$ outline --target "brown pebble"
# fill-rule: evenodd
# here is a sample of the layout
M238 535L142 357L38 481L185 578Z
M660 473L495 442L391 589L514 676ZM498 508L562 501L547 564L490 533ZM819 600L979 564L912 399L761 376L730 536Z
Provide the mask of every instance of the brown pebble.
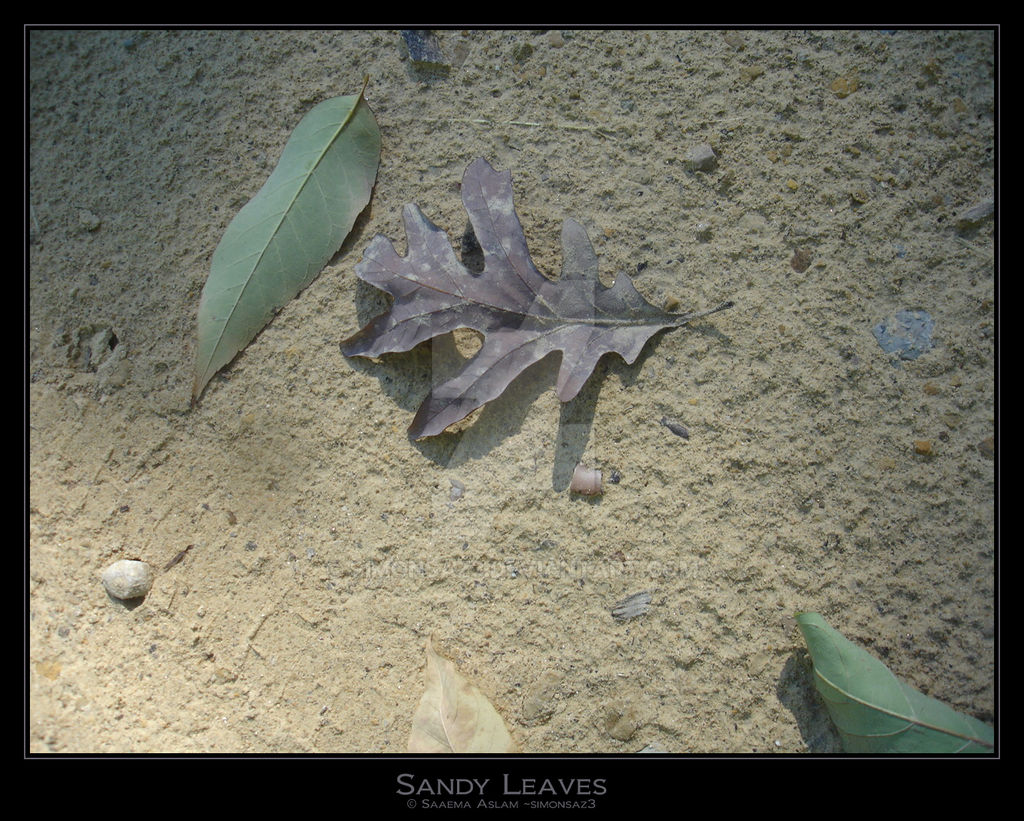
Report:
M870 197L866 190L863 188L858 188L850 192L851 201L856 204L864 204L868 202Z
M56 680L59 676L63 667L58 661L50 659L42 661L36 662L36 672L50 680Z
M859 79L855 76L840 76L830 84L830 90L840 99L844 98L856 91L859 86Z
M790 261L791 267L796 271L801 273L807 270L813 260L811 253L805 249L798 249Z
M932 442L929 440L915 440L914 445L915 453L924 456L930 456L934 454Z
M619 741L628 741L636 732L640 723L636 710L629 706L621 704L613 704L606 709L604 719L604 726L607 733L613 738Z
M940 393L940 388L933 383L929 382L923 386L923 390L925 394L932 395L936 395Z
M980 454L985 458L990 459L994 459L995 444L993 436L987 437L977 444L977 448Z
M225 667L219 667L214 670L213 679L214 683L219 684L225 684L233 682L237 680L237 673Z
M522 714L523 723L529 726L547 723L554 713L557 706L557 700L562 679L561 675L551 669L544 673L536 684L528 690L524 698Z
M745 66L740 69L740 75L744 82L750 83L755 80L763 74L765 69L761 66L756 65L752 66Z
M744 48L744 40L740 33L734 30L731 30L724 33L723 37L727 44L738 51L743 50Z

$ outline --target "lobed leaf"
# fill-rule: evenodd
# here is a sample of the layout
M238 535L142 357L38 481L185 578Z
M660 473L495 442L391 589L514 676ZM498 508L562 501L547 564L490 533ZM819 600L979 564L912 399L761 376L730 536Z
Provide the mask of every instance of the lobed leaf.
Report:
M534 267L514 205L510 172L496 172L484 159L477 159L467 168L462 185L463 202L484 257L484 271L474 276L457 259L447 236L412 203L403 210L409 252L402 258L388 239L378 234L371 242L356 270L359 277L395 298L390 310L341 344L344 354L370 357L409 350L421 342L459 328L471 328L486 335L481 348L451 380L433 388L415 416L409 431L413 439L436 435L501 394L520 373L549 354L560 351L563 355L555 389L561 402L574 398L604 353L616 352L632 364L653 334L732 305L728 302L709 311L677 315L655 308L639 294L629 277L622 273L608 289L598 279L597 258L583 226L567 219L562 230L563 270L560 280L549 280Z

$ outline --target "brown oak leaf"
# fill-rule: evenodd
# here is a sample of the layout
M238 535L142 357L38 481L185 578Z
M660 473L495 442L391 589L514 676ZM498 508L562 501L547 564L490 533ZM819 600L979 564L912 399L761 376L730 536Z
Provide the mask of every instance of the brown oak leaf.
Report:
M562 403L574 398L604 353L615 352L631 365L654 334L731 306L729 301L707 311L679 314L662 311L643 299L627 275L619 275L610 288L599 282L597 258L583 226L567 219L562 228L563 264L561 278L553 281L539 272L531 260L522 228L514 208L510 172L496 172L483 158L469 165L462 183L462 198L484 258L483 272L474 275L457 260L447 234L427 219L415 204L406 205L403 212L409 252L402 258L388 239L378 234L370 243L356 269L357 276L394 297L391 308L341 344L345 355L372 357L410 350L421 342L459 328L471 328L485 335L481 348L452 379L434 387L417 412L408 432L415 439L436 435L501 394L519 374L554 351L563 353L555 389Z

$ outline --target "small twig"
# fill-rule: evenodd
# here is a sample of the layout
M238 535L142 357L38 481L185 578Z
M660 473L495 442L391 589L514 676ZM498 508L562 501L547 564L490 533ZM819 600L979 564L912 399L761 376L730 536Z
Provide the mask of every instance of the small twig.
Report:
M991 258L989 252L979 248L962 237L955 235L954 239L972 251L979 256L987 260Z
M268 612L261 614L261 618L255 626L249 633L246 639L246 651L241 663L244 664L250 650L259 658L263 660L264 656L253 644L254 639L269 618L280 611L282 604L290 593L292 589L285 590L280 599Z
M512 125L526 127L545 127L578 131L590 131L608 139L615 140L614 136L606 126L565 123L547 123L517 120L511 120L495 122L484 118L450 118L449 122L456 123L466 123L491 127L503 125Z

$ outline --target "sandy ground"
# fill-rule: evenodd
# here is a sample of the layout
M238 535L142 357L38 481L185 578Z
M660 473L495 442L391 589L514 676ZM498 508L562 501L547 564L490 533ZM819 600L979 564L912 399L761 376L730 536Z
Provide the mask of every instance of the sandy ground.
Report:
M34 31L28 36L30 77L28 748L31 752L404 752L422 689L428 635L498 708L522 751L541 752L838 752L838 738L815 691L793 613L812 609L918 689L991 723L995 720L993 219L958 228L957 215L993 196L994 41L991 32L739 32L439 31L450 72L429 74L411 61L398 32ZM375 361L343 358L338 345L385 304L352 270L374 233L405 246L400 207L414 201L457 242L466 222L457 184L476 156L512 173L518 211L538 267L559 272L561 220L574 216L590 231L606 280L626 271L649 300L697 310L733 298L736 308L655 338L634 366L606 357L577 399L561 407L551 388L557 362L536 366L461 432L412 444L405 431L431 382L432 358L445 344ZM214 249L232 217L267 179L292 128L317 101L358 91L364 74L384 143L374 198L338 257L209 386L197 408L190 410L196 308ZM871 330L897 309L927 310L935 320L934 347L917 360L893 362ZM107 597L99 573L116 558L142 558L159 571L150 595L132 608ZM578 460L622 476L594 501L568 495L569 473ZM621 598L645 589L654 592L648 615L617 622L609 611ZM719 156L714 170L691 171L685 155L706 142ZM658 423L665 415L690 429L687 441ZM185 559L165 572L163 566L189 544Z

